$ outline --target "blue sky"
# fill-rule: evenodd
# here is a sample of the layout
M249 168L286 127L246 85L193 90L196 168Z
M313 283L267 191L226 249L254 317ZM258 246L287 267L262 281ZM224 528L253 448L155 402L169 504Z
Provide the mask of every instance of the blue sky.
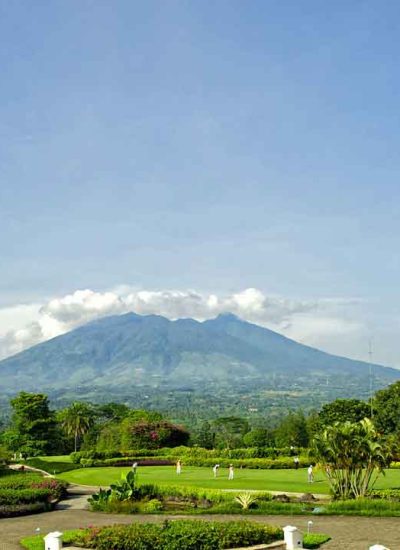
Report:
M252 287L274 303L304 304L302 315L288 312L278 318L247 315L251 319L333 352L365 359L370 336L374 336L377 360L400 367L399 320L399 170L398 45L400 8L397 2L339 1L165 1L0 1L0 258L0 343L6 352L11 332L36 322L45 304L87 288L98 294L172 290L184 292L192 288L204 298L215 293L222 301Z

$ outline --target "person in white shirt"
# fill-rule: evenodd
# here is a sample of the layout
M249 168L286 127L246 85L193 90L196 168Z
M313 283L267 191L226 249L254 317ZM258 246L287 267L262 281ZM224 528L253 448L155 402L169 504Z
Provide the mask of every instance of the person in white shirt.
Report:
M220 468L219 464L215 464L217 465L214 465L213 470L214 478L216 478L218 474L219 466Z
M179 476L181 473L182 469L182 465L181 460L178 460L176 464L176 472Z
M231 463L229 467L228 480L233 480L234 478L234 468L232 464Z
M308 477L308 482L311 483L314 481L313 468L313 467L314 466L310 465L307 471Z

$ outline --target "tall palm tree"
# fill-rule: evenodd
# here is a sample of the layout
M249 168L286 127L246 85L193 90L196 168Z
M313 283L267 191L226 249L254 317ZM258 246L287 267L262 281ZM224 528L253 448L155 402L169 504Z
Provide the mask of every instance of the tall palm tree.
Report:
M74 436L74 450L77 451L78 441L90 428L94 422L94 417L93 412L90 406L84 403L74 402L60 413L61 424L67 435Z

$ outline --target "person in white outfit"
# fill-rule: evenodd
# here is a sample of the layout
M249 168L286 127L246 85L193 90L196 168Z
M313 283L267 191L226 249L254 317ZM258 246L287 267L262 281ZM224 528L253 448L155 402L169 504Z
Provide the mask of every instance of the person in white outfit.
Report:
M311 483L314 481L313 468L313 467L314 466L310 465L307 471L308 475L308 482Z
M218 474L219 466L220 468L219 464L215 464L217 465L214 465L213 470L214 478L216 478Z
M179 476L181 473L182 469L182 465L181 460L178 460L176 464L176 472Z
M229 467L228 480L233 480L234 478L234 468L232 464L231 463Z

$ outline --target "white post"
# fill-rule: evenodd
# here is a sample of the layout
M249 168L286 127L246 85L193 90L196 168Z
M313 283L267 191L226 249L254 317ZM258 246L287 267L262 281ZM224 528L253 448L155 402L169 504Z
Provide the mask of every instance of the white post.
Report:
M369 550L389 550L388 548L383 546L384 545L377 544L375 545L374 545L370 547L369 546Z
M286 550L294 550L303 548L303 543L302 536L299 530L295 527L290 525L283 528L284 534L284 540L286 544Z
M62 537L63 533L57 531L55 532L51 532L47 534L44 538L45 546L45 550L61 550L62 548Z

